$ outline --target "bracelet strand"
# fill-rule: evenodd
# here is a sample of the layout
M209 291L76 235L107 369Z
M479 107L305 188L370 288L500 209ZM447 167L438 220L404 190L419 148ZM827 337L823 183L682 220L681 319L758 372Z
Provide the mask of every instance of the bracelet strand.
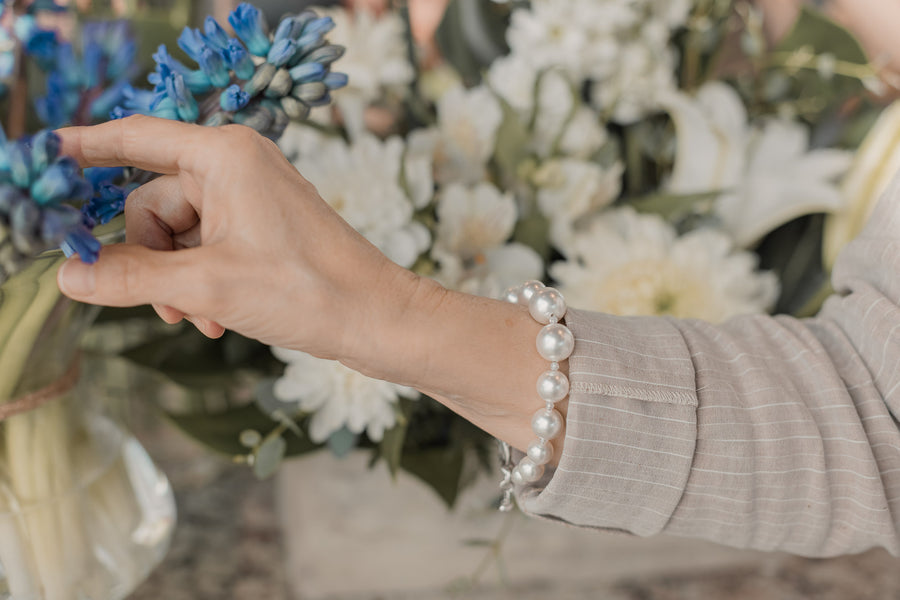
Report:
M531 425L537 439L530 443L524 456L517 465L513 465L510 446L501 441L501 471L504 477L500 485L502 494L499 509L504 512L512 510L514 486L535 483L543 476L546 464L552 460L554 451L552 441L563 429L563 418L554 405L567 397L569 390L569 379L559 369L559 363L567 359L574 349L574 336L566 326L560 323L568 310L561 292L538 281L529 281L521 285L510 288L503 295L503 300L528 307L531 316L544 326L537 335L536 346L539 354L551 363L549 369L539 376L536 387L538 396L544 403L544 407L533 414Z

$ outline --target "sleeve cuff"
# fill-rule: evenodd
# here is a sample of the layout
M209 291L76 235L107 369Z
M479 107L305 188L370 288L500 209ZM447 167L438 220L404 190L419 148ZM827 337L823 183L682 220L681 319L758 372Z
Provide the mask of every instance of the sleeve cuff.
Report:
M655 535L665 527L683 494L692 463L697 433L697 390L692 358L680 331L664 317L619 317L570 309L565 320L576 339L575 350L569 361L570 390L564 445L558 467L547 472L540 483L516 489L517 504L528 514L558 520L579 526L619 530L643 536Z

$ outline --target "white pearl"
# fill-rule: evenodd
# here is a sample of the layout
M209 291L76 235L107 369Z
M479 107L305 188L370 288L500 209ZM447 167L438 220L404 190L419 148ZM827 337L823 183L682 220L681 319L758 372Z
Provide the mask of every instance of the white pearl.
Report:
M575 343L574 336L568 328L560 324L549 324L542 328L537 337L536 344L538 352L545 360L557 362L568 358L573 352Z
M536 464L531 460L525 456L519 463L516 468L521 474L522 478L525 482L532 483L537 482L543 475L545 466Z
M523 303L527 306L534 294L545 287L542 282L535 280L525 282L522 286L520 297L520 303Z
M527 483L523 476L523 475L518 466L512 470L511 480L514 485L523 485Z
M557 436L561 430L563 425L563 418L559 412L555 410L549 412L542 408L534 414L531 422L533 431L538 437L549 440Z
M529 310L533 318L543 324L551 323L551 317L555 317L558 320L562 319L565 315L567 309L565 300L560 292L554 288L550 287L546 287L533 294L529 301Z
M508 288L504 292L500 299L510 303L517 304L521 302L521 298L522 286L512 286Z
M527 457L533 462L538 465L546 465L552 458L554 449L551 443L546 441L536 440L529 445L527 449Z
M536 387L539 397L546 402L558 402L567 396L569 392L569 380L564 374L556 370L548 370L541 374L538 379Z

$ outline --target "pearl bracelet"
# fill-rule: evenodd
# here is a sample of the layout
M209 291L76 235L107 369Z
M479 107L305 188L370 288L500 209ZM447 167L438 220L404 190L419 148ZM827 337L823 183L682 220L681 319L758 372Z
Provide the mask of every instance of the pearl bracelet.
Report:
M503 479L501 483L502 496L499 510L506 512L513 508L513 486L537 482L543 476L546 464L552 460L554 450L551 440L559 434L563 426L563 417L555 408L555 404L568 396L569 382L565 374L559 371L559 362L567 359L574 350L574 336L568 328L559 322L565 316L567 308L564 298L559 291L538 281L529 281L524 284L510 288L502 295L505 301L529 307L530 313L535 320L545 325L537 335L536 345L539 354L550 362L550 368L539 376L536 387L538 395L545 405L532 416L532 430L538 438L529 444L526 454L517 465L513 465L510 446L504 442L500 442Z

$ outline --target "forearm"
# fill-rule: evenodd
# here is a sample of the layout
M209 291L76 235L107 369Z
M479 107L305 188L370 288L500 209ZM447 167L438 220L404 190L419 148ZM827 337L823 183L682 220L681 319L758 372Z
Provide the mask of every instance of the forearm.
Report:
M537 334L542 326L533 319L525 308L507 303L448 290L427 278L414 278L403 284L410 286L409 299L403 306L393 308L393 315L383 320L382 344L365 359L349 361L348 365L368 375L413 387L445 404L450 409L487 432L519 449L523 449L535 438L530 425L532 414L544 405L536 393L537 377L548 368L548 362L537 353L535 342ZM565 416L567 404L563 400L556 408ZM568 365L566 360L559 365L562 371L567 373ZM557 443L557 457L562 438L561 433Z

